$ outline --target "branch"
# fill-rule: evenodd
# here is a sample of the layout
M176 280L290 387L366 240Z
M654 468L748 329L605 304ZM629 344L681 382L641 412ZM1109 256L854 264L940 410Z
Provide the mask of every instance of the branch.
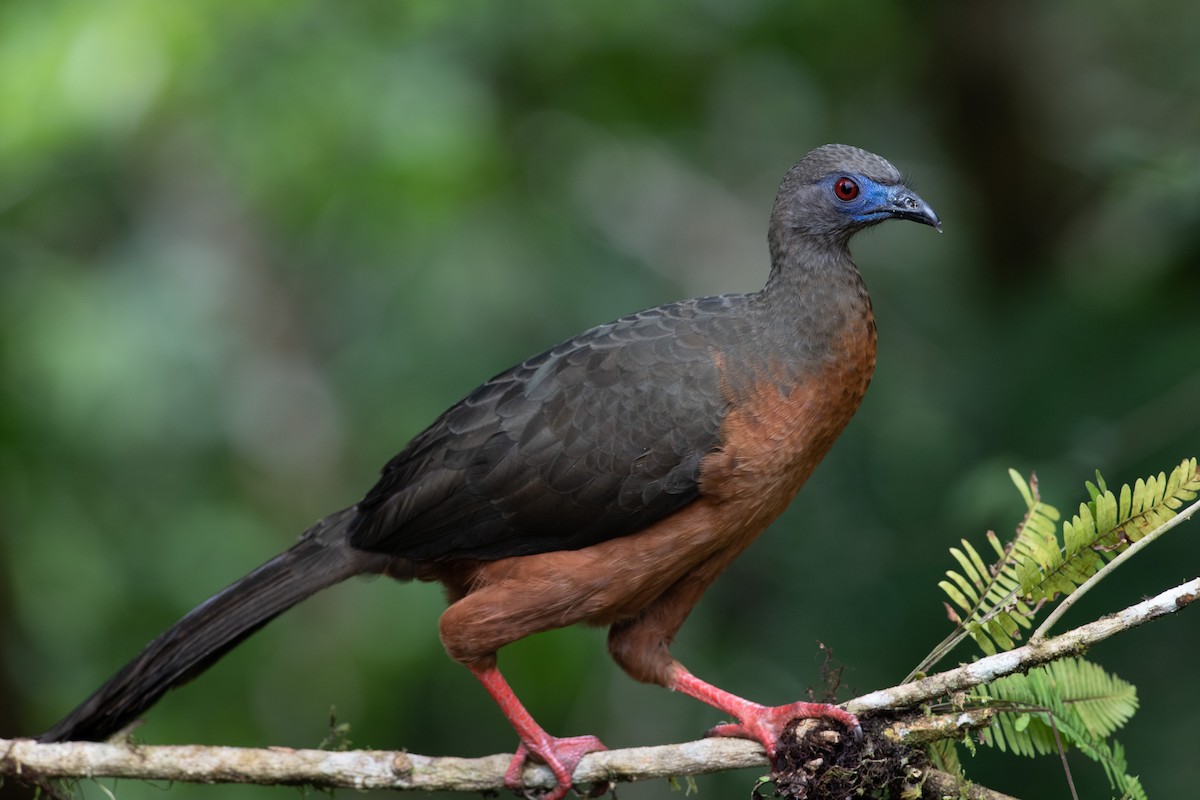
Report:
M922 786L921 800L943 800L947 798L963 798L967 800L1016 800L1016 798L982 786L965 782L959 777L940 770L931 769L926 771L925 781Z
M482 791L501 789L511 755L497 755L475 759L424 756L402 752L297 750L286 748L255 749L199 746L150 746L79 742L43 744L30 740L0 740L0 775L35 781L51 778L90 778L109 777L213 783L302 784L330 788ZM1064 656L1075 654L1109 637L1186 606L1200 595L1199 577L1096 622L1090 623L1050 640L1002 653L908 684L874 692L847 702L846 709L861 715L916 709L922 704ZM711 738L681 744L598 752L585 755L574 775L576 784L698 775L738 768L768 766L762 746L748 740ZM990 721L990 715L967 712L924 720L918 711L887 725L880 735L892 741L916 745L934 738L955 738ZM546 767L532 764L523 775L527 788L553 789L555 779ZM1004 800L1005 796L985 788L961 786L966 796ZM929 770L930 780L954 779Z
M393 751L332 751L275 747L263 749L207 746L154 746L85 742L41 743L28 739L0 740L0 774L27 779L104 777L209 783L242 783L268 785L307 785L324 788L338 788L437 791L483 791L504 789L504 774L513 756L504 754L479 758L433 757ZM769 766L764 750L756 741L728 738L708 738L680 744L595 752L584 756L574 774L576 784L683 777L741 768ZM918 745L942 738L959 738L990 723L994 713L989 709L974 709L941 717L915 714L884 726L878 734L896 744ZM530 765L523 773L526 789L554 789L554 775L543 765Z

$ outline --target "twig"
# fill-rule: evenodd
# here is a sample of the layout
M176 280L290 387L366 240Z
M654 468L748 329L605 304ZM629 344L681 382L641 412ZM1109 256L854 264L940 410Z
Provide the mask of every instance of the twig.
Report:
M997 712L994 708L985 707L963 709L955 713L928 715L922 712L911 712L882 728L877 734L892 743L915 747L946 739L960 739L967 734L990 726Z
M1200 578L1195 578L1121 611L1075 629L1054 638L984 658L969 664L913 682L867 694L846 703L845 708L853 713L862 714L900 708L911 708L925 702L986 683L998 678L1067 656L1077 654L1114 635L1185 607L1200 595Z

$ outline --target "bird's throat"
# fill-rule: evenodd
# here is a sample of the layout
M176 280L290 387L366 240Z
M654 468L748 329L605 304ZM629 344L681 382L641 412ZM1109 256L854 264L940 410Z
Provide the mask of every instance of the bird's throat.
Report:
M856 407L866 388L875 364L876 328L871 302L864 282L849 254L843 250L787 258L776 262L766 286L753 299L750 305L758 340L755 346L761 359L758 377L762 377L761 367L766 367L785 393L791 386L820 375L840 374L863 377L861 388L854 389Z

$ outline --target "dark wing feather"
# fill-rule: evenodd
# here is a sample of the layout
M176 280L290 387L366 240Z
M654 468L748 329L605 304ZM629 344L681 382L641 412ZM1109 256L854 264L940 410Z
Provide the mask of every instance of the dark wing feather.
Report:
M732 295L658 307L594 328L489 380L437 419L386 466L378 483L359 505L360 517L350 539L354 547L420 560L487 559L582 547L639 530L697 498L700 460L717 446L726 409L714 356L721 329L745 299Z

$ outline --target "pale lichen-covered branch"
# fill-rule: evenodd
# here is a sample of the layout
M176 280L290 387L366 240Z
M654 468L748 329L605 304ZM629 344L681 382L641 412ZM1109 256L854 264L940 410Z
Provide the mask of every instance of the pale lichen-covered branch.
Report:
M254 749L204 746L156 746L79 742L42 744L32 740L0 740L0 776L35 782L58 778L93 778L108 777L212 783L301 784L329 788L481 791L501 789L510 754L473 759L423 756L404 752L300 750L285 748ZM928 718L911 712L925 703L1052 660L1077 653L1120 632L1185 607L1200 595L1199 577L1128 608L1048 640L985 658L917 681L864 695L845 704L849 710L864 716L910 710L878 733L892 741L918 745L933 738L958 737L987 723L991 716L977 708ZM680 744L606 751L586 755L573 776L576 784L689 776L747 767L766 768L767 762L762 746L749 740L712 738ZM523 774L526 788L553 788L555 779L547 768L533 764ZM974 796L1000 798L1004 796L981 787ZM930 771L933 780L953 780Z

